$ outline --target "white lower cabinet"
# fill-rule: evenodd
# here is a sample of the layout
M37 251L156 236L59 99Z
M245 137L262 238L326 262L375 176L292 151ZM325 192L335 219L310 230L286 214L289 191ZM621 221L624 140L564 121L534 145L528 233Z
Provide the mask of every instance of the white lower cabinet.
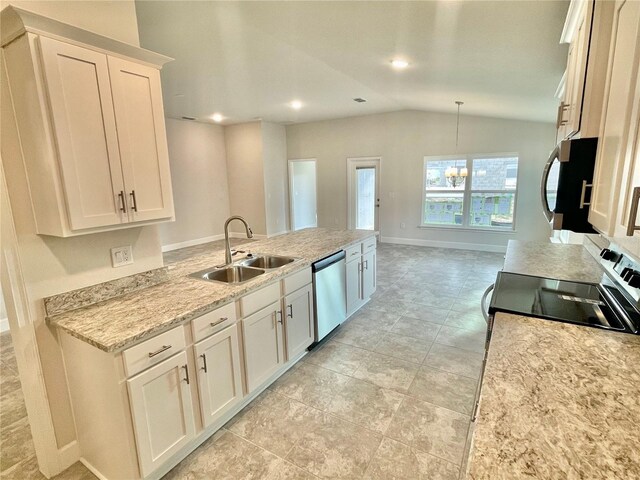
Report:
M196 363L199 391L199 398L203 425L206 427L214 423L235 406L242 401L243 393L240 365L240 354L238 338L238 326L235 324L195 344Z
M287 352L287 360L293 359L305 351L314 341L313 291L311 283L310 284L284 297L285 311L285 324Z
M346 285L347 317L351 315L361 307L369 300L376 289L376 240L374 236L358 244L359 250L354 247L350 247L347 254L346 273Z
M244 347L247 388L249 394L277 372L284 363L283 346L283 314L280 301L277 301L242 320L244 339Z
M352 260L346 264L346 292L347 316L349 316L355 312L363 303L361 293L361 277L360 273L361 265L360 257L358 255L357 259Z
M195 429L187 355L184 351L127 380L137 448L142 476L146 476L177 452L195 437Z
M363 255L362 268L362 287L363 299L369 299L376 289L376 250L372 250Z

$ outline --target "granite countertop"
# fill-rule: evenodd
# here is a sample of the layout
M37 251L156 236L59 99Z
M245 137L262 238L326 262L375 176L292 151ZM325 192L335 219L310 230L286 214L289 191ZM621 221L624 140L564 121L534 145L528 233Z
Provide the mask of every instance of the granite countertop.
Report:
M468 477L475 480L524 479L640 479L640 336L605 331L593 328L500 313L496 315L482 388L481 401L469 464Z
M119 351L179 324L197 317L285 276L308 267L316 261L375 234L370 231L354 231L313 228L250 243L247 247L253 254L270 254L297 257L297 261L286 266L266 273L241 285L231 285L209 282L189 277L189 274L224 263L224 250L217 250L169 265L167 278L164 282L91 305L48 317L50 324L102 350L109 352Z
M592 283L599 283L604 272L603 268L583 245L545 243L511 240L508 244L503 271L508 272L543 277L560 280L578 281Z

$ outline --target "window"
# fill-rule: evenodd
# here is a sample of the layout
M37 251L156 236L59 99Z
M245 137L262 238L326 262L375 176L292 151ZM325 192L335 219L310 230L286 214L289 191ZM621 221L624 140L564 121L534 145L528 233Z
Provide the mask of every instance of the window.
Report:
M424 189L421 226L440 227L474 228L510 231L514 229L517 186L518 158L516 154L498 154L494 155L468 155L444 157L424 157ZM450 175L457 172L457 177Z

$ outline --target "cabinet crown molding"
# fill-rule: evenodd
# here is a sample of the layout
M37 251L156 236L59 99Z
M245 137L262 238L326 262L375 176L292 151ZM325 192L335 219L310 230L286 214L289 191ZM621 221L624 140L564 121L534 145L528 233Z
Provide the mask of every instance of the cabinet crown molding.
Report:
M568 44L572 42L575 37L580 20L587 6L588 2L593 0L571 0L560 39L560 44Z
M0 46L4 47L25 33L31 33L50 37L80 46L89 47L104 53L114 54L139 61L156 67L160 67L173 60L173 58L132 45L40 15L24 9L13 6L8 6L0 12Z

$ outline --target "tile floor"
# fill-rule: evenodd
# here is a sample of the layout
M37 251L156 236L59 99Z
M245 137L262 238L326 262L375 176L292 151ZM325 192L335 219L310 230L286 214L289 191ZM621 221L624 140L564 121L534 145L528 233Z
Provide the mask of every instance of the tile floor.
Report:
M502 266L503 256L499 254L383 244L378 249L378 289L371 301L225 426L167 474L166 479L239 479L299 480L320 478L337 479L458 479L463 461L474 394L480 370L486 325L479 309L480 296ZM9 336L1 335L0 479L44 479L37 469L30 432ZM81 480L96 478L79 463L55 478ZM184 258L184 254L175 254L168 261Z

